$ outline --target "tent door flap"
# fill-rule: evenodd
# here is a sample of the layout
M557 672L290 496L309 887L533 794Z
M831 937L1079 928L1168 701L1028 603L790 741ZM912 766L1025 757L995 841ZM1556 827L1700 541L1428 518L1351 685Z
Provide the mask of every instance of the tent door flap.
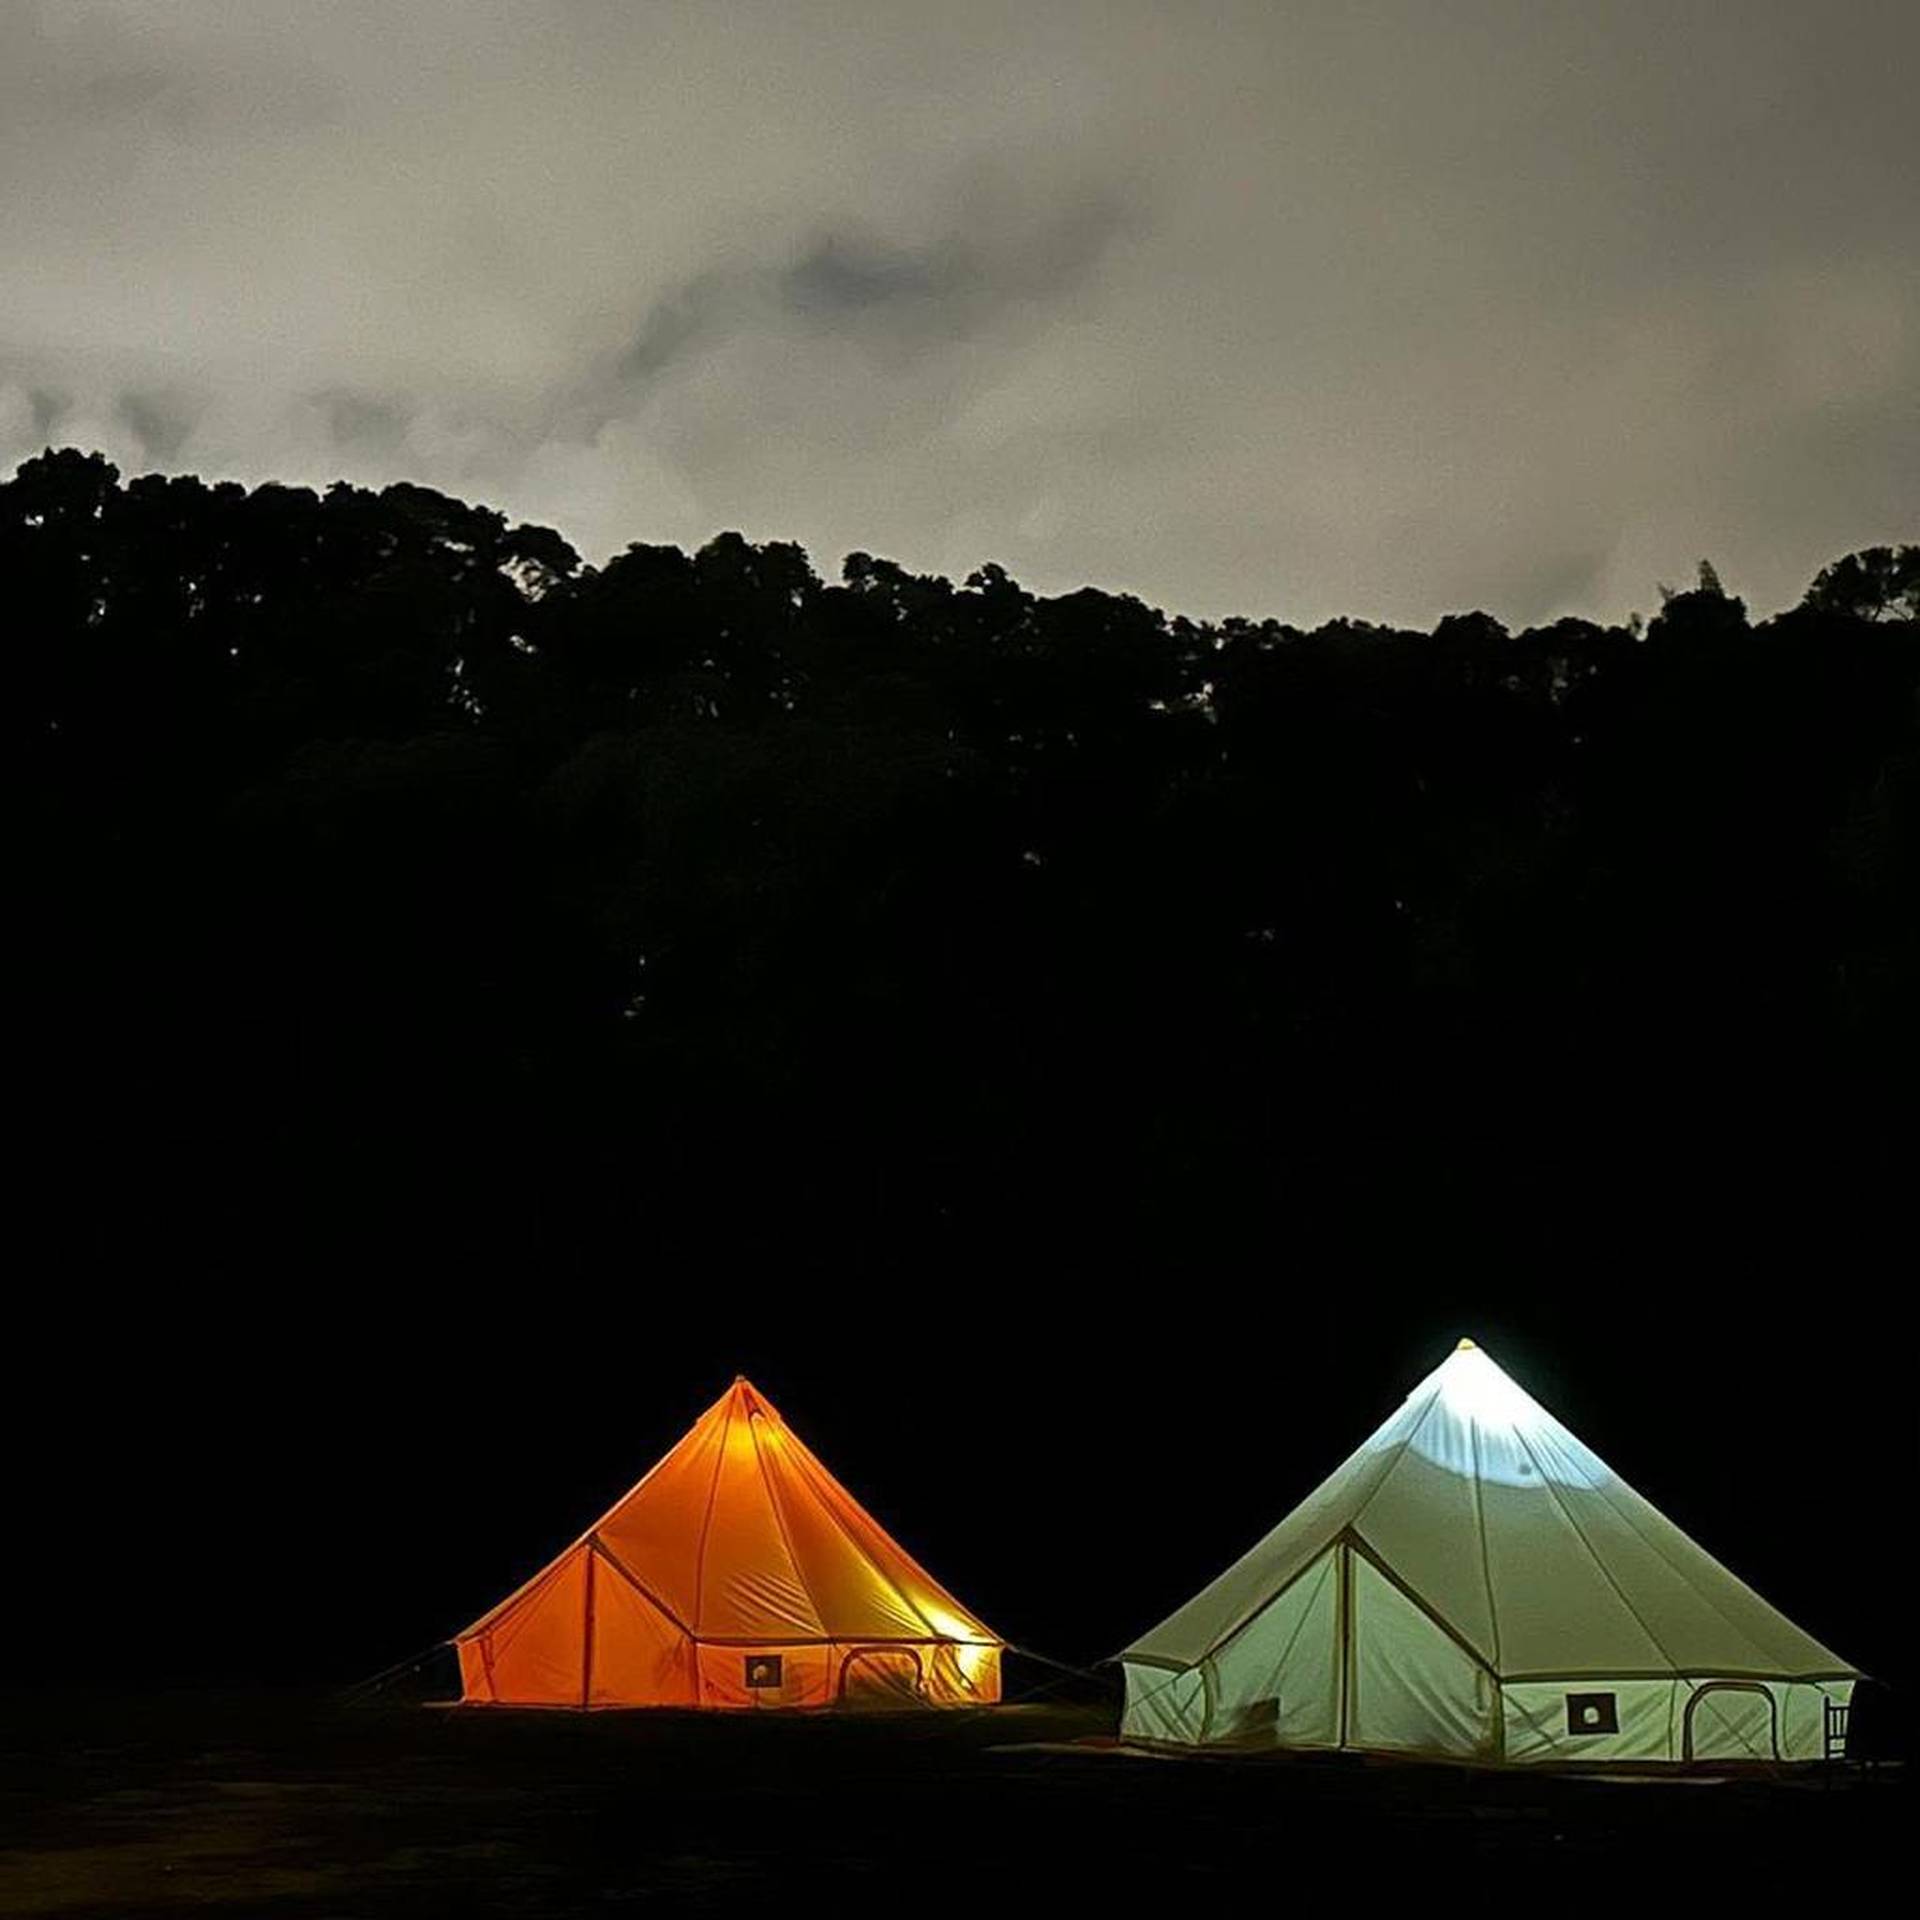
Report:
M919 1651L913 1647L878 1646L855 1648L847 1653L841 1665L839 1692L840 1704L862 1710L882 1710L895 1707L915 1707L923 1704L924 1676Z
M1778 1703L1771 1689L1757 1681L1706 1681L1695 1687L1685 1705L1682 1723L1682 1758L1686 1763L1701 1759L1780 1759ZM1697 1727L1696 1718L1704 1704L1707 1709L1707 1723Z

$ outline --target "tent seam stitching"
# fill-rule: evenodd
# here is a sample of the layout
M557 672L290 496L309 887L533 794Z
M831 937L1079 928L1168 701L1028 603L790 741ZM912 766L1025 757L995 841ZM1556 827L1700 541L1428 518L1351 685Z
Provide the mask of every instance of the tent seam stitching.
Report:
M828 1623L793 1544L779 1496L768 1473L758 1434L754 1430L750 1411L748 1429L758 1472L797 1583L822 1633L828 1632Z
M789 1434L795 1443L797 1465L804 1476L813 1481L815 1468L888 1542L908 1565L952 1604L956 1616L963 1616L988 1635L992 1644L1008 1645L978 1620L895 1540L890 1532L820 1463L797 1437ZM832 1499L821 1497L821 1505L836 1530L864 1563L878 1572L884 1572L846 1524ZM952 1639L940 1633L911 1594L890 1574L884 1574L888 1588L921 1623L930 1639L939 1641Z
M599 1554L616 1573L673 1626L692 1640L698 1638L695 1634L668 1604L643 1583L611 1549L598 1536L597 1531L589 1539L589 1550Z
M1474 1469L1473 1494L1483 1586L1486 1598L1492 1647L1492 1669L1497 1678L1503 1664L1497 1607L1491 1573L1482 1476L1479 1421L1470 1420L1470 1439Z
M1676 1675L1684 1672L1665 1643L1636 1608L1598 1553L1554 1484L1545 1473L1525 1434L1516 1425L1514 1432L1555 1508L1567 1523L1596 1568L1651 1644L1667 1662Z
M1357 1528L1358 1523L1386 1480L1400 1463L1426 1417L1422 1415L1398 1444L1369 1489L1365 1497L1352 1512L1351 1516L1333 1531L1282 1586L1248 1609L1226 1629L1211 1640L1185 1670L1194 1670L1248 1625L1303 1577L1326 1551L1337 1544L1342 1534ZM1240 1559L1245 1559L1256 1553L1291 1517L1290 1512L1272 1527ZM1234 1569L1230 1565L1216 1580L1215 1584ZM1340 1467L1336 1467L1329 1480L1340 1472ZM1184 1606L1168 1619L1186 1610ZM1124 1659L1126 1650L1122 1650L1120 1658ZM1306 1499L1311 1500L1314 1496L1310 1492ZM1232 1565L1236 1566L1241 1562L1237 1561ZM1186 1603L1191 1606L1193 1601Z
M1687 1591L1701 1600L1722 1622L1755 1651L1764 1655L1766 1651L1652 1538L1642 1531L1631 1512L1614 1499L1604 1483L1596 1489L1602 1499L1630 1531L1682 1584ZM1824 1652L1830 1651L1807 1635L1730 1570L1725 1567L1681 1529L1675 1530L1719 1571L1738 1584L1761 1606L1774 1613L1797 1634ZM1634 1491L1608 1468L1609 1475L1628 1491Z
M1501 1677L1498 1669L1428 1597L1408 1581L1395 1563L1355 1526L1342 1530L1349 1547L1359 1549L1361 1559L1368 1564L1437 1628L1448 1642L1467 1655L1476 1667L1498 1683Z
M697 1642L703 1616L705 1559L719 1480L725 1463L727 1441L730 1433L738 1387L727 1395L727 1410L723 1420L721 1439L703 1518L695 1559L696 1582L694 1616L695 1623L690 1632Z

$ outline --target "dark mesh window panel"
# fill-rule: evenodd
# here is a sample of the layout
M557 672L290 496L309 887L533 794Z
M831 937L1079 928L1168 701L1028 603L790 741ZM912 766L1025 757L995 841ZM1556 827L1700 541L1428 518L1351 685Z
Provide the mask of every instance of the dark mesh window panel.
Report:
M783 1657L777 1654L759 1654L745 1656L744 1685L750 1689L779 1689L783 1683L782 1667Z
M1567 1732L1569 1736L1612 1734L1618 1732L1617 1703L1616 1695L1610 1692L1598 1693L1570 1693L1566 1696Z

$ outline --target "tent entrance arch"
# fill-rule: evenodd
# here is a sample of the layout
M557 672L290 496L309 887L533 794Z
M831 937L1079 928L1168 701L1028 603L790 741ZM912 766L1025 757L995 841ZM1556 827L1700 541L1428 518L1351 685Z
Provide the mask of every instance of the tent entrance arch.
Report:
M1686 1702L1682 1719L1682 1759L1688 1763L1700 1759L1780 1759L1778 1703L1771 1689L1757 1681L1715 1680L1695 1686ZM1709 1708L1707 1726L1701 1734L1696 1734L1696 1716L1704 1704ZM1764 1728L1765 1751L1756 1743ZM1734 1698L1709 1699L1716 1695Z
M842 1704L853 1709L876 1710L920 1706L925 1698L925 1673L917 1650L911 1647L872 1646L850 1649L841 1663L838 1698Z

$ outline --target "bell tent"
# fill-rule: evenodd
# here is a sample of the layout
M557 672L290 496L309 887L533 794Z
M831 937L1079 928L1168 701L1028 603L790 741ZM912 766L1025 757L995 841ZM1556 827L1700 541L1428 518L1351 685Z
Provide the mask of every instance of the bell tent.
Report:
M581 1708L640 1706L774 1708L978 1705L999 1700L1001 1641L909 1558L798 1439L771 1404L741 1377L662 1460L605 1515L531 1580L456 1637L464 1702Z
M1377 1432L1265 1538L1178 1611L1126 1649L1123 1735L1139 1741L1363 1750L1508 1763L1820 1759L1845 1715L1857 1671L1782 1616L1635 1492L1471 1342L1465 1340Z

